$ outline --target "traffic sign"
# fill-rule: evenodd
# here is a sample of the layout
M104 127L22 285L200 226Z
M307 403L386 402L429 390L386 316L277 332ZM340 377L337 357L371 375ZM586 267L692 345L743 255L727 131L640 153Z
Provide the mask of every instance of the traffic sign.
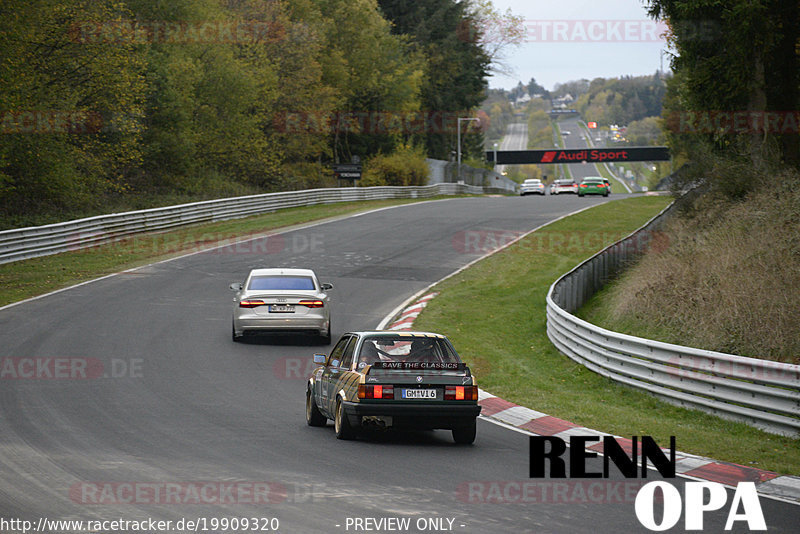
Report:
M332 167L335 177L339 179L360 180L362 173L362 164L334 164Z

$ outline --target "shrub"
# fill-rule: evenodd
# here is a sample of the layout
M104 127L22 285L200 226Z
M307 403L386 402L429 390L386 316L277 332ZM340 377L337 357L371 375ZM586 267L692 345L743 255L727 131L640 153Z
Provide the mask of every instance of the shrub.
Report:
M398 186L427 185L429 171L423 148L406 145L402 145L394 152L387 155L380 154L370 159L366 165L363 177L359 185L364 187L381 185Z

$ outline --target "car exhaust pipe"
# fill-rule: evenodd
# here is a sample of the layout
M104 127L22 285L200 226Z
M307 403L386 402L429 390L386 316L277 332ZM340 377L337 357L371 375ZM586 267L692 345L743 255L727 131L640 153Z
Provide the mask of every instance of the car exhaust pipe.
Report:
M381 430L385 430L389 427L390 423L388 425L386 420L382 417L378 416L364 416L362 419L362 426L376 429Z

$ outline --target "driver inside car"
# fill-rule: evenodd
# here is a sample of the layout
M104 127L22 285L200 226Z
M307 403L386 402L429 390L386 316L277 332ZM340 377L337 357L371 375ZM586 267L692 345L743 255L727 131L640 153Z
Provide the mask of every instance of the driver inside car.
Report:
M432 362L437 360L434 348L434 341L431 339L415 339L412 343L409 353L406 359L408 361Z
M359 361L358 368L361 369L368 365L371 365L380 360L380 354L378 350L374 344L370 343L365 343L361 348L359 355Z

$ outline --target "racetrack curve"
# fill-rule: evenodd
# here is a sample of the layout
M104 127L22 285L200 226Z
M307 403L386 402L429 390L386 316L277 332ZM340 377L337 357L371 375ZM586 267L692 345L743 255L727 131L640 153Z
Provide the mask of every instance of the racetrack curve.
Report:
M0 516L8 518L167 520L232 517L277 517L282 533L354 532L346 518L410 518L415 533L417 518L453 518L452 530L465 533L544 532L647 532L636 519L631 498L587 504L551 494L540 503L520 493L519 484L528 483L528 437L518 432L480 420L475 446L455 446L448 431L382 435L359 441L336 441L331 424L326 429L307 427L304 418L304 380L312 353L330 349L302 336L259 338L235 344L230 340L231 300L230 282L240 281L251 268L271 266L310 267L334 286L332 310L334 341L343 331L371 328L409 296L485 253L480 235L512 236L606 198L549 197L458 198L387 209L292 231L260 241L163 262L0 310L0 357L4 374L0 382ZM800 506L761 498L769 532L795 532L800 520ZM721 531L728 512L706 515L706 526ZM109 376L83 379L64 370L72 368ZM540 490L560 481L536 481ZM39 378L24 377L34 365ZM233 483L239 484L239 494L228 492Z

